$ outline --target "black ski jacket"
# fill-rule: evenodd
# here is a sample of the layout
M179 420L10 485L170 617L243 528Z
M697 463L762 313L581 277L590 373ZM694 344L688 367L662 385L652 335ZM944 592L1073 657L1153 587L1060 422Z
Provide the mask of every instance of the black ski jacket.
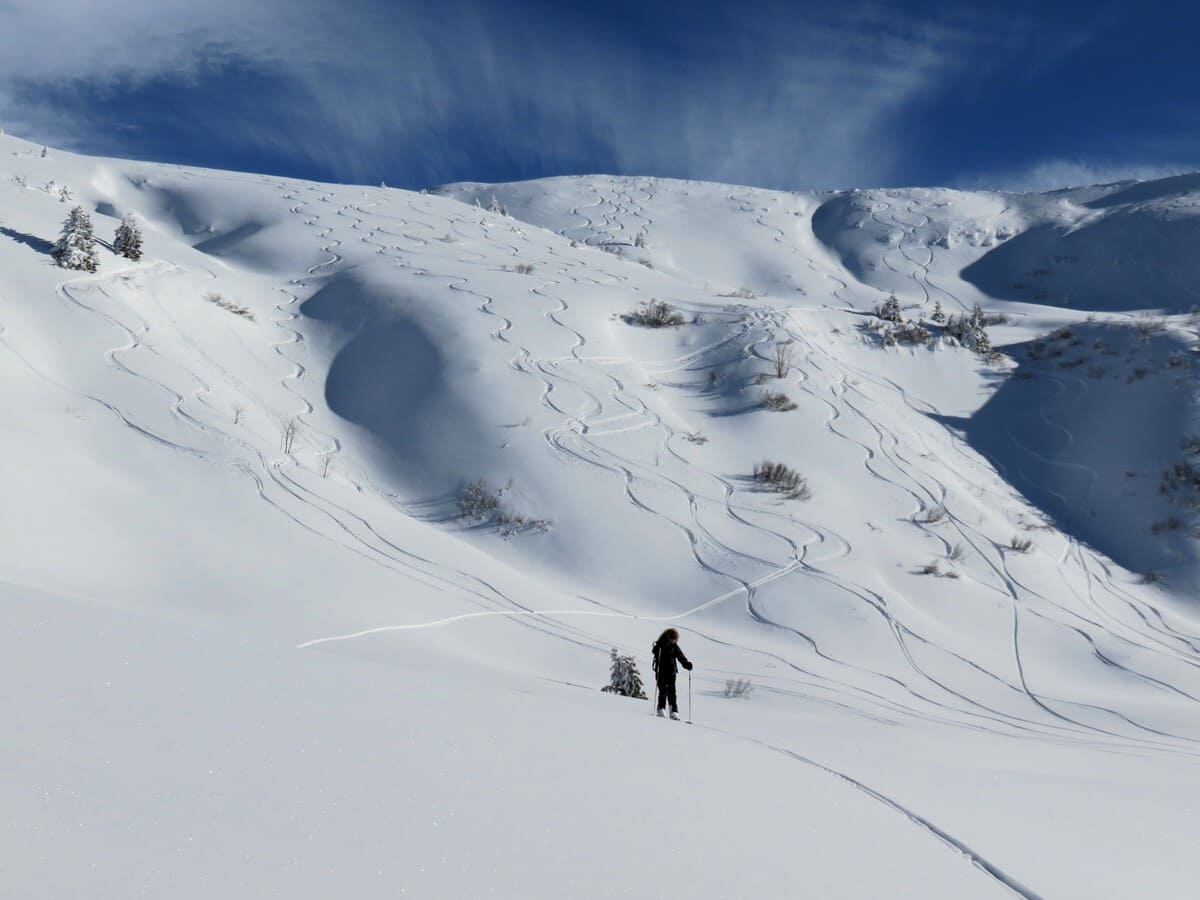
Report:
M658 680L673 680L678 672L677 664L681 664L685 669L690 671L693 666L680 649L678 643L667 640L654 643L652 648L653 658L653 667Z

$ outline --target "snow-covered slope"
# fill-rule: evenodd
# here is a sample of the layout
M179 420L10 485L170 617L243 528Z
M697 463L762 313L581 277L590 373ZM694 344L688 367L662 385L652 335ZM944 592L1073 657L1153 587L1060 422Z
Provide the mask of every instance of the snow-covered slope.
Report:
M664 180L591 177L413 193L79 157L0 136L0 368L6 404L3 651L16 673L5 706L6 881L27 896L573 896L1070 897L1191 896L1200 657L1194 495L1185 466L1196 451L1194 256L1183 249L1199 222L1195 178L1024 197L926 190L800 195ZM692 728L650 718L648 705L601 693L612 646L640 658L665 624L676 625L695 664ZM1006 357L988 360L941 336L922 348L884 346L868 312L894 291L912 319L984 305ZM95 275L55 268L47 247L74 201L85 206L105 240L127 212L144 221L146 257L135 264L103 250ZM808 479L807 501L763 490L751 476L762 460L785 462ZM462 488L482 478L502 505L487 523L459 517ZM653 300L671 303L684 323L660 330L631 325L627 315ZM753 682L749 698L722 697L727 679ZM765 391L785 393L794 410L763 409ZM778 346L792 357L781 378L772 371Z

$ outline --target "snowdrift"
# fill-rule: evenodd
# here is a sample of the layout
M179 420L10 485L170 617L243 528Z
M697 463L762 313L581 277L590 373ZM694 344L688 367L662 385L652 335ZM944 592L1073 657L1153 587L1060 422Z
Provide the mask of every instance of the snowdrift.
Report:
M0 369L9 416L1 570L5 647L21 686L6 699L6 880L30 896L164 896L598 896L1057 897L1190 897L1200 651L1196 502L1194 260L1184 249L1200 218L1194 177L1029 196L930 190L789 194L731 186L603 176L405 192L74 156L0 136ZM652 719L648 703L600 693L613 647L647 665L650 642L672 624L695 662L690 727ZM122 216L136 214L146 234L143 260L123 260L101 246L97 273L58 269L48 254L63 218L78 203L106 242ZM979 302L996 355L972 352L937 317L966 315ZM929 338L909 346L871 312L891 295ZM764 461L790 467L807 490L779 490L754 475ZM638 324L651 303L668 303L670 325ZM750 681L748 697L726 698L727 680Z

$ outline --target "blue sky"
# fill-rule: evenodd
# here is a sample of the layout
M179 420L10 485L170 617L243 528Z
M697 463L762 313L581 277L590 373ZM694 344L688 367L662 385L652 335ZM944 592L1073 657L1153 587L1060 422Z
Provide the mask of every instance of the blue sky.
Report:
M799 189L936 184L1024 189L1200 169L1200 55L1194 46L1200 15L1183 4L1076 2L751 2L509 2L337 0L0 0L0 126L13 133L78 151L314 178L419 187L455 180L495 181L592 172L660 175Z

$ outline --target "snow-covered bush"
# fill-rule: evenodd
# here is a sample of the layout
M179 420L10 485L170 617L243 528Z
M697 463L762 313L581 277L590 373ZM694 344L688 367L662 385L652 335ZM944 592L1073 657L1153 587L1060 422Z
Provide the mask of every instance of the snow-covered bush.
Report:
M629 323L646 327L657 328L677 326L683 323L683 317L673 309L670 304L664 301L652 300L642 308L627 314L624 319Z
M457 501L460 517L474 524L492 524L501 536L508 538L521 533L541 533L549 530L550 524L547 520L534 518L505 509L502 496L507 489L493 490L484 479L478 479L467 484L459 494Z
M932 335L922 324L908 321L901 324L885 327L879 332L884 346L895 346L899 345L912 346L924 346L930 343L932 339Z
M459 496L457 502L461 518L476 521L485 521L491 519L500 509L500 496L490 488L485 480L479 479L466 484Z
M62 231L52 250L52 256L62 268L92 272L97 270L99 262L95 246L92 225L89 215L81 207L75 206L63 224Z
M988 355L993 351L989 335L986 330L986 318L980 305L976 303L970 315L951 317L946 326L947 333L954 338L964 347L982 355Z
M765 461L755 465L753 472L754 480L785 496L789 499L808 500L812 495L807 485L807 480L793 469L782 463Z
M634 656L620 654L614 647L610 654L611 661L610 682L602 691L636 699L647 699Z
M113 249L117 254L134 261L139 260L142 255L142 234L133 216L126 215L117 229L113 241Z
M899 301L895 294L891 294L883 304L876 306L873 314L879 319L895 323L900 323L903 319Z
M771 411L789 411L797 408L797 404L786 395L780 392L765 391L762 396L762 407Z
M934 309L931 317L931 321L937 324L944 324L946 320L946 316L940 301L936 301Z

